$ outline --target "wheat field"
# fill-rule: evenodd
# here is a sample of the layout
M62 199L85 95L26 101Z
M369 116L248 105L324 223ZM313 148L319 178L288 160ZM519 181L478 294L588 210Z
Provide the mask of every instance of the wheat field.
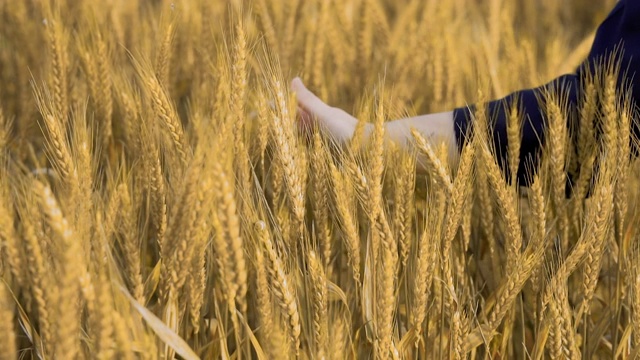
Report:
M631 110L615 87L616 67L604 66L585 82L577 110L568 109L560 94L548 94L546 143L531 187L520 187L502 172L487 138L490 120L481 105L476 110L473 136L464 145L456 168L450 168L445 148L416 132L411 152L384 140L385 121L491 100L518 89L535 86L574 69L587 54L594 30L616 1L570 0L241 0L219 1L197 0L0 0L0 359L370 359L633 359L640 356L639 177L630 139ZM296 123L297 104L288 84L297 75L323 99L362 120L353 139L340 145L317 129L299 133ZM517 164L522 114L513 106L509 111L509 164ZM580 131L570 137L565 124L568 116L578 120ZM360 130L367 121L375 126L366 142ZM576 175L569 193L565 184L569 173ZM429 171L416 171L416 161L423 161Z

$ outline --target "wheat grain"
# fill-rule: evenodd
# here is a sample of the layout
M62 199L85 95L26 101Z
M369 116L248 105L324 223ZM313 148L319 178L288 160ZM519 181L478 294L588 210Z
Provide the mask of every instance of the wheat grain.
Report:
M16 334L14 330L14 305L10 295L9 289L7 284L3 283L0 286L0 316L3 320L0 324L0 348L3 348L0 352L0 359L5 360L14 359L18 353L17 350Z
M511 307L516 297L519 293L533 270L539 263L542 258L542 252L539 248L531 250L527 255L523 255L518 260L510 276L505 280L497 293L496 302L488 317L487 323L489 328L495 330L498 326Z
M294 230L297 234L301 231L304 215L304 204L305 202L303 188L304 184L301 178L300 171L293 157L300 153L297 148L294 135L293 130L288 122L291 115L282 86L278 80L273 80L274 87L276 90L276 101L279 113L273 115L272 131L276 146L277 155L282 166L286 188L286 192L293 216L295 221Z
M575 51L565 40L590 31L609 3L584 7L584 0L528 2L458 0L449 2L410 0L263 0L230 2L114 0L110 2L6 2L1 4L0 49L0 208L0 293L0 312L8 319L0 327L15 356L49 358L75 352L77 358L213 358L453 358L634 357L639 341L636 237L638 186L633 117L619 57L581 64L583 77L570 88L541 95L547 149L536 159L521 159L525 115L517 100L490 114L483 102L555 77L558 68L575 68L594 36L589 34ZM385 121L460 107L475 102L462 154L420 132L418 159L385 141ZM322 100L359 118L353 138L343 144L331 143L321 132L297 134L296 100L287 83L295 74L307 80ZM492 114L507 114L507 163L497 164ZM529 190L517 184L520 163L534 160L540 164ZM427 176L415 168L417 160L427 165ZM571 197L565 198L566 179L571 178ZM559 26L559 19L575 25L571 31ZM130 303L123 285L139 300ZM566 101L578 93L578 104Z
M164 25L165 29L162 29L161 36L156 54L155 71L156 76L160 84L166 88L169 88L169 80L173 41L175 36L175 26L171 18L168 23Z
M416 141L416 145L421 152L427 156L427 165L430 173L432 173L437 176L437 180L444 188L448 193L452 193L453 189L451 178L447 170L438 157L428 142L416 129L411 129L412 135Z
M334 164L330 162L330 171L333 187L334 203L338 213L338 221L341 228L348 261L351 268L352 275L357 286L359 289L361 282L361 260L360 239L358 230L357 219L353 214L353 209L354 205L347 189L350 184L345 178L336 168Z
M138 241L139 236L134 224L136 214L132 201L130 189L126 182L119 185L117 189L118 197L118 202L120 210L118 220L122 236L121 243L124 257L128 274L128 279L130 283L132 294L137 301L144 304L143 283L141 271L141 262L140 245Z
M178 195L179 202L172 214L171 220L168 227L166 241L163 245L163 251L160 255L163 260L161 277L162 281L161 292L161 296L164 303L167 304L176 299L178 291L180 291L186 280L185 275L191 248L189 248L187 241L193 234L202 204L199 200L199 193L202 189L200 186L199 177L202 174L200 158L187 169L187 175L181 186L180 192Z
M96 349L95 353L98 358L107 359L114 356L114 343L113 339L114 327L113 323L114 319L114 310L111 304L112 300L108 278L104 276L99 276L97 283L98 292L97 297L98 301L96 306L97 310L95 315L99 318L96 325L97 329L96 342Z
M282 52L283 66L286 67L291 64L292 58L294 51L294 44L299 8L301 4L300 0L288 0L285 9L287 10L283 12L286 16L283 28L284 34Z
M56 116L61 120L63 125L66 124L67 117L69 113L68 104L69 104L68 93L68 72L67 37L60 19L50 11L48 20L47 18L47 35L49 42L49 48L51 59L51 82L53 90L53 97Z
M399 167L395 176L395 189L394 194L395 214L393 223L396 237L400 246L400 260L403 268L406 268L411 246L413 215L413 204L412 199L414 194L415 180L415 159L412 155L400 153Z
M261 249L257 247L254 255L256 275L256 302L259 309L260 320L260 335L264 343L269 345L272 332L273 318L272 304L271 297L269 293L269 285L266 270L266 266L263 253ZM259 225L254 227L266 226L263 222Z
M543 186L542 182L544 178L541 172L543 171L541 168L535 176L531 188L531 210L533 221L533 228L530 242L535 243L535 245L528 245L530 246L543 246L546 250L547 244L546 240L547 236L546 213L546 200L543 191ZM534 293L538 293L540 290L540 278L542 269L539 267L533 270L531 277L532 289Z
M516 185L518 171L520 160L520 154L522 131L521 119L519 109L519 101L514 101L511 105L507 122L508 154L508 163L510 171L510 178L512 187Z
M551 291L555 288L561 288L568 277L584 259L584 257L592 244L597 244L602 234L606 234L609 220L611 215L613 204L612 198L613 190L613 184L610 183L611 179L607 173L606 168L602 168L603 173L601 173L599 181L600 188L596 195L595 200L588 209L586 226L576 245L556 272L543 298L543 305L550 301L552 295Z
M103 144L107 144L112 135L112 125L113 99L112 90L110 60L106 42L100 36L97 42L97 68L99 83L100 94L98 100L98 106L99 112L102 116Z
M457 175L454 181L450 200L449 204L450 208L447 212L446 222L442 239L442 264L443 276L445 277L444 282L447 288L446 295L448 311L453 311L455 299L455 291L454 280L451 262L453 257L452 250L452 243L460 225L461 217L465 205L467 192L465 191L472 176L474 149L470 145L464 148Z
M332 235L329 220L329 186L330 176L327 165L328 155L323 141L320 137L319 131L315 131L313 137L313 152L310 159L311 163L314 201L314 217L316 220L316 232L319 245L325 268L328 268L331 259L332 243Z
M49 305L55 297L55 287L46 287L52 284L51 275L49 271L49 265L44 256L41 244L36 233L36 226L33 222L36 218L36 211L34 207L35 202L33 198L28 200L34 201L25 208L21 208L20 214L24 219L22 223L22 236L24 239L25 252L26 256L25 259L30 265L28 269L30 280L30 285L37 308L39 329L40 335L43 340L46 354L52 345L48 344L52 339L52 323Z
M316 356L321 359L325 357L328 345L329 338L328 321L328 311L327 286L325 274L323 266L315 252L311 251L308 256L310 281L312 290L313 312L313 322L314 346L316 350Z
M257 0L256 7L256 11L262 23L264 30L266 40L272 52L276 54L280 54L280 47L278 42L272 18L271 17L265 0Z
M594 125L597 103L597 88L593 79L587 79L581 105L579 109L580 114L579 118L580 120L578 143L578 153L580 162L584 164L585 160L589 158L590 149L595 146L595 140Z
M379 268L376 269L377 296L376 300L376 334L375 351L378 358L386 358L390 356L393 339L393 320L395 304L395 271L397 266L394 255L395 249L391 247L385 233L376 229L383 240L380 252Z
M234 277L233 284L237 287L237 291L235 300L238 302L240 310L244 313L246 310L247 281L248 277L244 251L243 239L240 233L240 222L237 212L237 206L233 196L233 191L232 186L224 170L218 165L214 165L214 170L217 177L217 182L216 186L221 190L219 202L218 215L226 230L229 252L233 260L229 270L233 273Z
M565 200L566 178L565 168L567 157L566 147L567 133L565 114L561 107L561 99L557 99L552 94L547 101L548 123L547 127L549 135L547 148L551 155L547 157L551 164L549 170L550 176L552 180L552 202L555 209L555 215L558 219L558 224L557 228L560 236L560 243L564 252L569 248L568 239L568 222L564 208Z
M508 261L507 268L514 267L514 262L521 250L522 246L522 231L517 212L517 201L512 189L507 186L502 179L501 171L489 153L488 149L484 148L482 153L484 163L488 165L487 173L489 181L497 196L504 218L506 225L507 257Z
M158 153L151 161L150 188L152 205L152 216L155 227L155 236L161 253L167 226L167 205L166 198L165 181Z
M0 255L6 260L12 275L16 284L21 286L26 285L23 274L25 270L23 267L24 259L20 249L20 244L17 232L14 226L14 216L10 196L5 181L7 180L0 180ZM2 165L0 172L0 178L5 179L6 173L5 167Z
M639 346L637 345L640 344L640 322L637 321L640 320L640 273L636 273L633 277L632 288L632 316L633 332L635 346Z
M114 335L115 341L117 348L117 356L123 359L134 359L132 352L131 344L128 340L130 336L129 330L125 321L119 313L115 311L114 316Z
M75 169L71 156L70 151L64 136L65 132L63 128L61 127L63 123L61 119L57 119L52 115L46 113L43 118L49 136L50 150L54 161L54 165L60 173L60 177L66 182L73 184L76 176Z
M190 266L191 266L185 286L189 297L188 303L189 316L194 333L199 334L201 327L201 315L203 304L205 303L204 299L206 288L206 259L207 255L206 248L206 237L208 237L208 223L203 221L199 227L195 232L194 238L197 242L193 245L193 253Z
M364 75L369 68L373 49L373 26L371 6L372 0L365 0L360 3L360 13L363 15L359 17L360 20L358 26L359 29L358 34L358 45L357 52L358 62L361 66L360 75L361 82L365 80Z
M36 181L34 186L42 203L48 224L60 239L63 251L61 255L63 275L59 280L60 289L58 306L56 313L57 328L55 333L54 348L55 356L61 358L74 358L79 351L79 339L80 317L75 304L79 297L79 283L83 270L83 261L78 257L79 253L78 241L75 232L62 213L57 201L48 186Z
M167 92L155 77L150 75L146 75L144 80L149 93L150 101L155 114L167 131L177 152L178 158L181 162L183 166L187 164L190 157L189 152L189 146L185 137L184 130L179 118L173 106L170 101Z
M276 298L284 316L287 318L287 322L290 339L290 343L297 357L300 349L300 341L301 331L300 316L294 289L290 278L285 272L282 262L275 250L271 241L265 225L262 224L257 226L259 231L259 236L261 245L266 253L269 263L267 268L270 276L271 290Z
M438 245L439 232L430 227L436 227L442 223L433 219L440 214L444 214L446 202L441 194L437 199L435 210L428 210L427 219L427 225L422 232L418 244L418 251L414 282L412 308L409 324L416 329L417 337L419 340L421 333L423 324L427 310L427 301L434 275L437 263Z
M450 333L450 350L451 348L450 354L451 358L458 359L462 359L464 356L462 347L462 343L465 335L464 333L460 311L456 311L453 313L452 326Z

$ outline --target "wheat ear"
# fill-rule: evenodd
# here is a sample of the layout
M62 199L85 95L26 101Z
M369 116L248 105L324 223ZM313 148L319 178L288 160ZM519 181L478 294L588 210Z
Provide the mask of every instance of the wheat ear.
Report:
M287 320L287 322L291 344L296 356L299 355L301 340L301 327L299 310L295 294L295 289L289 275L286 274L283 264L274 247L265 224L259 222L256 226L258 230L259 240L267 256L268 262L268 271L270 276L271 290L274 296L277 300L278 304Z
M34 186L42 202L47 222L61 242L62 253L60 257L63 274L59 280L59 292L56 312L57 330L55 334L54 351L56 358L74 358L80 349L80 313L75 302L79 299L79 281L82 274L83 261L80 256L79 243L75 231L64 217L56 199L51 191L50 187L35 180Z
M0 351L0 360L6 360L15 359L17 354L18 354L17 349L16 334L14 328L14 302L11 298L7 283L0 281L0 317L4 320L0 322L0 347L3 351Z
M325 357L327 349L329 337L328 324L328 309L327 286L327 281L322 263L317 255L313 251L309 251L308 262L311 288L312 292L313 316L313 323L314 345L317 357L321 359Z
M328 267L331 259L332 242L332 236L329 218L329 199L330 195L329 182L331 178L327 164L329 155L321 137L319 131L315 131L313 137L313 151L311 157L312 181L313 179L314 217L316 221L315 225L317 233L318 241L325 267Z
M49 42L49 49L51 57L52 72L51 73L51 82L53 90L53 102L56 114L60 119L64 125L69 114L68 76L69 62L67 51L67 47L68 37L63 28L60 19L54 17L53 13L48 14L53 18L47 19L46 23L47 27L47 35Z
M23 265L24 261L23 255L20 249L20 243L14 224L14 215L11 200L5 181L7 175L5 165L0 164L0 198L0 256L6 259L8 265L15 282L19 286L26 285L23 277L24 271ZM2 155L0 155L0 161L2 161Z
M341 229L348 262L351 267L352 275L357 286L359 289L361 282L361 253L360 239L358 229L357 218L354 214L354 206L352 198L346 187L351 185L338 170L332 162L330 162L330 173L333 185L334 204L338 214L338 222Z

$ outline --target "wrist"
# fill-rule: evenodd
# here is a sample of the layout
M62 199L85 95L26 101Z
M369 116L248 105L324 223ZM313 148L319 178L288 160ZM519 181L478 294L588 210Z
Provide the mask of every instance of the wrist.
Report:
M388 136L407 150L413 149L415 141L410 130L415 129L434 147L440 146L443 142L446 146L448 151L448 162L451 168L456 168L459 156L454 129L453 112L441 112L396 120L388 123Z

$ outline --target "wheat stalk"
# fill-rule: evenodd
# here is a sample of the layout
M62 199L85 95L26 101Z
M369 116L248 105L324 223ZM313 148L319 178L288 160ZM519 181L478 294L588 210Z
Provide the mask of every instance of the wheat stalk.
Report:
M107 2L19 1L0 5L0 162L0 319L0 356L52 358L197 358L454 358L635 357L640 342L636 236L638 188L635 127L622 60L634 55L634 49L615 48L613 60L589 60L569 90L554 83L539 95L547 149L527 160L522 130L539 129L535 110L521 108L523 100L485 106L484 101L549 79L576 54L562 39L573 37L556 21L561 18L584 30L604 15L606 3L571 12L552 0L539 3L496 1L344 0L168 1L120 0ZM385 118L399 119L475 103L457 150L419 131L418 156L400 151L385 134ZM287 87L295 75L307 80L322 100L359 118L353 137L344 144L328 143L321 132L300 131L295 95ZM495 132L505 130L492 122L497 114L506 115L506 163L496 162ZM531 159L540 166L528 188L517 182ZM477 88L491 89L486 98ZM565 197L568 176L571 196Z

